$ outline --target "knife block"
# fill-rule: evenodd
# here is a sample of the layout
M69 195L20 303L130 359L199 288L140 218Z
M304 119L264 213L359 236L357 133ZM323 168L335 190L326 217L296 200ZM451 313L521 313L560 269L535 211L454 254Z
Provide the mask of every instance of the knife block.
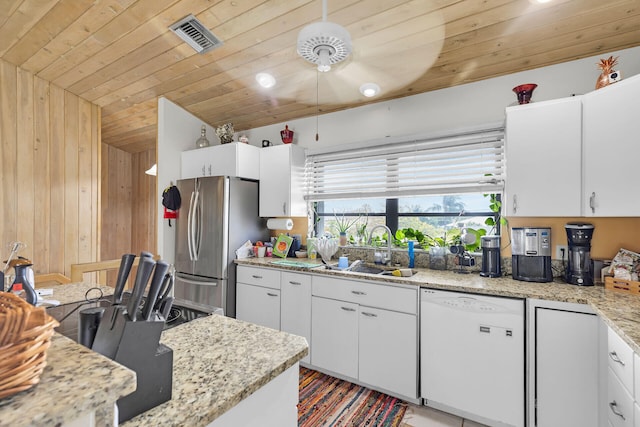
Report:
M144 321L131 321L123 310L115 310L113 327L109 328L110 318L104 315L98 330L92 349L135 371L137 378L137 386L136 391L122 398L117 401L119 422L123 422L162 403L171 400L173 363L173 352L171 348L158 343L165 323L163 318L159 317L158 320Z

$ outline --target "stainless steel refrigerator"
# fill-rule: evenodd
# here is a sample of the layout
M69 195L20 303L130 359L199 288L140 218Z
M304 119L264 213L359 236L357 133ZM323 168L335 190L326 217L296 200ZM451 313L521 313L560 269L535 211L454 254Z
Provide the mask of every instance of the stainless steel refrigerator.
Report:
M191 179L179 180L177 184L182 200L179 217L176 221L176 242L175 261L176 275L174 294L177 303L203 305L222 308L226 316L235 317L235 286L236 280L235 251L247 240L255 241L267 239L269 235L265 220L259 217L258 204L258 182L235 177L213 176Z

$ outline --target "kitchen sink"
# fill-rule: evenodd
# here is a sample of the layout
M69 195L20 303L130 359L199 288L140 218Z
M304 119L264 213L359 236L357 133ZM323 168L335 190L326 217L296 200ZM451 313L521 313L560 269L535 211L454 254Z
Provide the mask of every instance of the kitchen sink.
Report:
M369 264L363 262L363 261L358 260L351 263L350 267L342 268L338 267L337 264L331 264L325 265L326 269L350 272L362 273L366 274L377 275L390 274L395 268Z

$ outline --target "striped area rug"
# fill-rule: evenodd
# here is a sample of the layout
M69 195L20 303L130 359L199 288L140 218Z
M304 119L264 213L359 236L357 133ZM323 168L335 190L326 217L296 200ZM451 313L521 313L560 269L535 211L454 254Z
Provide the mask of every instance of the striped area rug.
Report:
M399 427L407 407L406 403L399 399L308 369L300 367L298 418L298 427L307 427L328 426L335 427L353 427L357 426L378 427Z

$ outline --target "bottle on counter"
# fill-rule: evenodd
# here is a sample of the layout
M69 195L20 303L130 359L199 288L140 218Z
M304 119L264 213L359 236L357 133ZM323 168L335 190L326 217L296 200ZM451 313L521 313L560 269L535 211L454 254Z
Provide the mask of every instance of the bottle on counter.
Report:
M414 241L408 241L408 259L409 257L408 266L410 268L414 268Z

